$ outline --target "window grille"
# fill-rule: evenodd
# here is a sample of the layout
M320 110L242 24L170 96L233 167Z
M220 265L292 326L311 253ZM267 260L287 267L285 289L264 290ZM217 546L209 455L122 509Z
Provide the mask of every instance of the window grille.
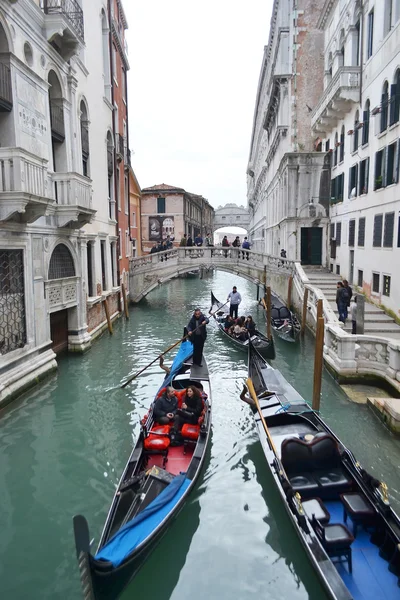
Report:
M27 339L26 332L26 321L24 287L24 273L23 250L0 250L0 354L5 354L22 347L26 344Z
M58 244L54 250L50 260L48 279L50 280L71 277L75 276L75 270L73 258L69 249L63 244Z
M359 217L358 237L358 246L363 247L364 247L365 241L365 233L366 219L365 217L361 217L360 219Z

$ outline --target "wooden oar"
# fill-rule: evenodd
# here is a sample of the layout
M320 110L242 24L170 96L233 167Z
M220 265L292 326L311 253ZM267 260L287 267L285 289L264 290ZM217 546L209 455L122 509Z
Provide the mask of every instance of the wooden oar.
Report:
M159 355L147 365L130 377L122 384L121 383L120 388L126 387L129 383L153 364L179 344L185 340L190 336L188 334L173 344ZM203 326L201 323L192 333L193 333ZM212 317L216 313L210 313Z
M220 311L221 311L222 308L227 305L229 301L228 299L225 303L218 307L216 311L214 311L214 313L212 313L210 308L209 313L210 316L214 316L216 314Z

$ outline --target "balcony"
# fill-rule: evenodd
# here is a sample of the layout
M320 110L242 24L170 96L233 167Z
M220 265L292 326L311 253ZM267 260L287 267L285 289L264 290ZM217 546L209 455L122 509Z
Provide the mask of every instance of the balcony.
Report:
M50 280L45 282L45 292L48 303L48 309L50 313L72 307L77 305L78 299L78 277L69 277L67 278Z
M0 62L0 112L9 112L12 110L13 102L12 95L11 74L10 67L6 64Z
M338 121L344 118L345 114L349 112L354 104L359 102L360 96L360 66L350 67L346 66L339 69L325 90L319 102L311 114L311 123L313 131L320 134L325 134L331 131L336 126Z
M49 193L47 175L47 160L41 159L20 148L0 148L0 222L11 221L31 223L48 213L55 201Z
M58 142L63 142L65 138L65 134L64 115L63 107L50 100L50 117L52 138Z
M91 222L93 217L96 212L92 207L92 191L91 180L88 178L76 173L59 173L57 172L52 174L52 180L54 187L54 194L56 201L54 205L54 212L58 227L68 227L72 229L77 229Z
M127 152L126 139L120 134L116 134L116 149L117 159L119 162L123 160L126 164L127 160Z
M45 30L47 39L58 51L66 62L74 55L79 53L80 48L84 42L84 26L83 11L76 0L41 0L40 4L45 14Z

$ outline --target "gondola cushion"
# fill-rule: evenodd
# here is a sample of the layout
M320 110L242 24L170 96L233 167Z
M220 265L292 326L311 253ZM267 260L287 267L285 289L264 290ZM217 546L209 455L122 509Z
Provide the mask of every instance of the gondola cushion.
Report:
M200 426L195 424L191 424L185 423L182 428L181 433L183 437L189 439L193 440L197 440L198 439L200 430Z
M150 431L150 434L153 433L160 435L168 435L170 431L171 427L172 426L168 424L162 425L158 424L154 424Z
M145 438L144 443L144 449L154 451L164 451L169 447L170 443L170 438L165 436L155 435L150 435Z
M352 482L350 478L344 473L342 469L338 468L328 469L316 471L313 472L313 475L321 488L325 492L341 492L347 489L351 489Z
M315 496L319 493L320 489L317 482L314 478L312 474L308 472L306 472L296 475L289 476L289 480L292 487L295 492L299 492L302 496L309 497Z

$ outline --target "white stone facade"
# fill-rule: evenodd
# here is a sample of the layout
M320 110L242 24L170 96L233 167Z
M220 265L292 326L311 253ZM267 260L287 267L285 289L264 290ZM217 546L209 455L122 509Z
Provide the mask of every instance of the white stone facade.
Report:
M324 150L329 150L332 163L330 268L359 287L376 302L390 309L399 316L400 282L396 275L400 252L400 187L399 183L400 139L400 0L370 0L362 4L356 0L327 1L320 17L319 26L324 33L325 88L319 104L315 106L312 115L313 135L320 136Z
M265 48L257 94L248 171L248 200L251 221L249 234L255 250L278 256L283 248L288 258L318 264L326 262L327 254L329 196L329 172L325 157L313 143L311 132L310 111L319 98L323 85L323 66L322 62L323 36L316 26L320 10L318 3L308 0L300 0L294 4L288 0L275 0L272 13L269 44Z
M0 402L9 399L18 391L56 366L54 350L66 344L72 352L86 349L104 320L101 301L108 296L112 315L118 311L116 267L116 221L110 218L107 172L107 142L113 129L112 108L106 87L105 64L101 59L108 34L108 10L106 0L46 0L1 0L0 5Z

